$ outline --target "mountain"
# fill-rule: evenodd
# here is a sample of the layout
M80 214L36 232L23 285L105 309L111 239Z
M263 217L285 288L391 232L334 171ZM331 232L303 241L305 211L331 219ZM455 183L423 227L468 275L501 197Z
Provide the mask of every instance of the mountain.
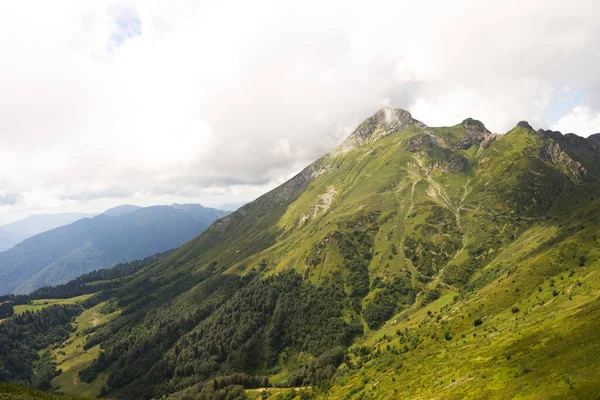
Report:
M178 204L176 203L171 205L172 208L183 211L187 213L192 216L195 220L207 226L209 226L212 222L229 214L229 211L224 211L212 208L203 207L202 205L198 204Z
M92 218L81 219L70 224L33 236L7 251L0 253L0 294L13 293L28 293L42 286L54 285L66 282L86 272L141 258L156 253L177 247L196 236L215 220L227 212L189 205L190 212L168 206L158 206L143 208L133 208L136 206L123 206Z
M49 338L48 352L62 372L51 381L62 392L128 399L253 398L328 398L332 399L387 398L502 399L595 398L599 392L600 292L600 150L598 136L587 138L534 129L524 120L504 135L492 134L481 121L470 118L450 127L429 127L404 110L384 108L363 122L342 144L284 184L211 224L204 232L171 253L106 272L111 277L90 275L51 290L34 292L30 298L33 306L62 302L79 302L81 310L64 345Z
M235 211L244 205L248 203L247 200L246 202L230 203L225 203L220 205L218 209L230 211Z
M139 206L126 204L127 205L122 205L111 208L105 211L103 214L108 216L117 217L140 209L143 208Z
M0 227L0 252L8 249L28 238L35 235L55 228L61 226L66 225L83 218L91 217L95 214L73 213L59 213L55 214L42 214L32 215L17 221Z

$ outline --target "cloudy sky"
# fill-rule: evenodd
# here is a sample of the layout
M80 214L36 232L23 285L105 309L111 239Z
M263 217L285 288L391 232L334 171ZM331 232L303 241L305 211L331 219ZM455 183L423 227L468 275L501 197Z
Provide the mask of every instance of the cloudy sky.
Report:
M588 135L600 131L600 7L597 0L459 1L278 1L76 0L0 1L0 224L39 212L96 211L125 202L141 205L195 202L216 206L251 200L284 180L337 145L356 125L383 106L404 108L429 125L452 125L470 116L482 120L490 130L503 133L523 119L535 126Z

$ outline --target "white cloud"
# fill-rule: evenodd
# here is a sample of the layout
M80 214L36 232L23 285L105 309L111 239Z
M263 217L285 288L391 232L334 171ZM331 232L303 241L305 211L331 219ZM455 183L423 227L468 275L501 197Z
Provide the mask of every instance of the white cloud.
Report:
M592 134L600 133L600 112L593 112L591 108L586 106L576 106L567 114L560 119L557 123L553 125L551 129L560 131L564 133L571 133L575 132L582 136L588 136Z
M506 131L523 118L540 128L554 121L542 121L545 108L566 87L586 93L590 116L600 109L598 64L600 60L600 12L594 0L556 1L505 1L500 5L477 1L317 1L239 1L215 2L144 0L101 0L87 3L78 0L1 2L0 6L0 160L0 183L5 192L19 194L20 203L0 205L0 212L39 208L111 205L121 202L201 201L215 204L253 198L338 144L351 129L383 105L406 108L430 125L453 124L469 116L483 120L491 131Z

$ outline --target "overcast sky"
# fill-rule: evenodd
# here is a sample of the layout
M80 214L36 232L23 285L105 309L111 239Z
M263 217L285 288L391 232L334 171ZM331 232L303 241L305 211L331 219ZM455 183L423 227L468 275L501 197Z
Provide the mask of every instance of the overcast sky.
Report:
M0 1L0 224L39 212L96 211L126 202L141 205L195 202L216 206L250 200L278 184L337 145L355 126L383 106L404 108L428 125L452 125L469 116L483 121L490 130L503 134L521 120L527 120L536 128L551 128L586 136L600 131L600 10L597 0L441 1L227 1L203 2L182 0L34 1Z

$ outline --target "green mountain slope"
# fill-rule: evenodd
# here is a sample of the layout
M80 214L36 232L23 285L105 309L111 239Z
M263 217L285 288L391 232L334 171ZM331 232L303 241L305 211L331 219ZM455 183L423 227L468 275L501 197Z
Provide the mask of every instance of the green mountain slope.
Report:
M97 358L78 373L83 382L108 376L103 393L116 398L208 398L245 396L241 390L273 385L312 388L296 392L270 391L261 396L344 398L592 398L598 391L599 276L600 148L596 135L587 139L546 131L536 131L523 121L503 136L490 133L481 122L470 119L451 127L429 127L402 110L383 109L360 125L346 141L286 183L211 225L203 234L95 297L120 314L88 333L85 349L100 349Z

